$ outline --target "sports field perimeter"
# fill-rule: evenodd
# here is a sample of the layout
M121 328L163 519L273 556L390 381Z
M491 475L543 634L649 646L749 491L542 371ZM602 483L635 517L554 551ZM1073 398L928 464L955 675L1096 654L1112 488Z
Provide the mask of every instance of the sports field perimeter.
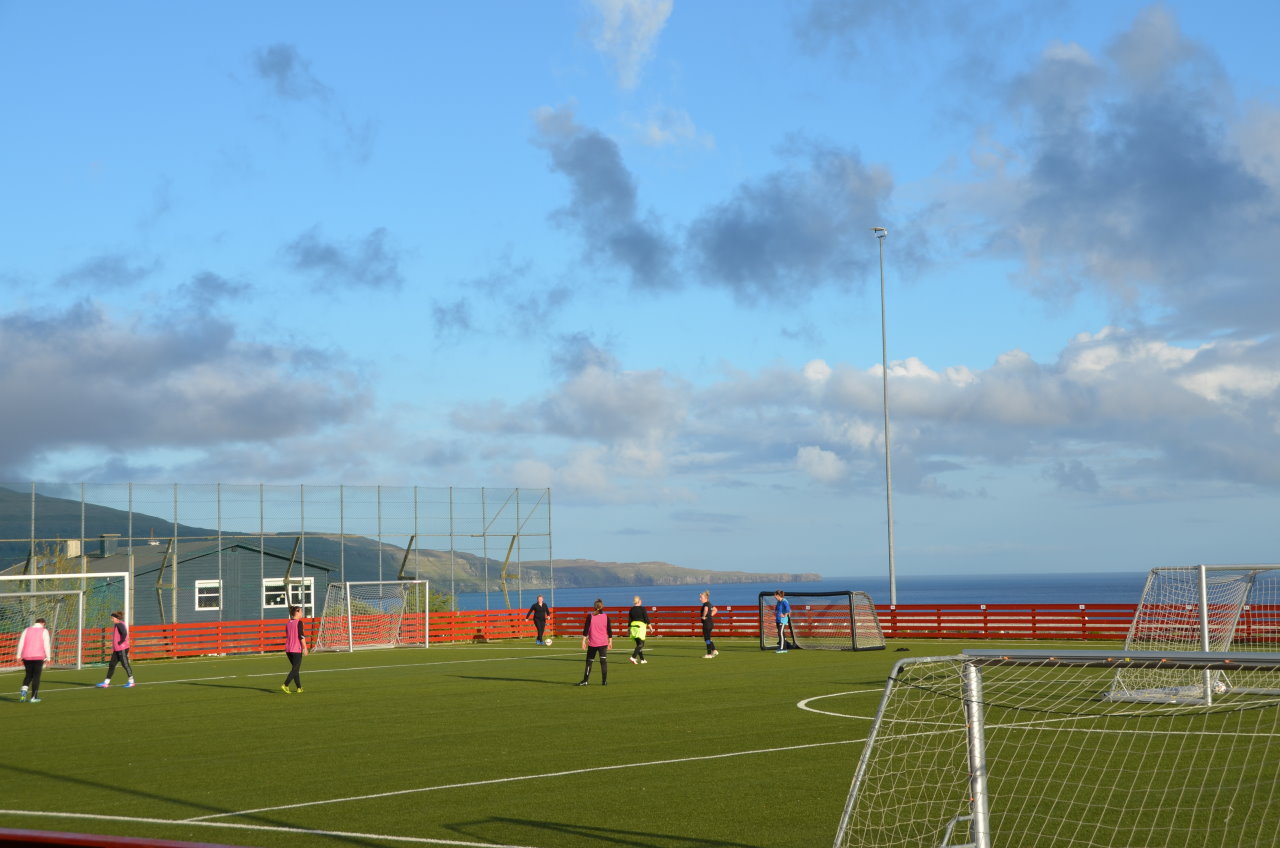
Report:
M283 655L136 663L137 687L99 690L102 668L46 671L39 704L18 703L19 672L4 674L4 787L0 826L191 840L250 846L442 844L446 845L577 846L829 846L887 674L898 658L956 651L958 645L902 641L878 652L760 652L754 643L719 641L720 656L707 661L701 639L650 639L646 666L629 664L630 640L615 640L608 687L600 687L598 664L589 687L576 687L584 665L577 638L546 647L510 642L335 654L312 654L303 665L304 694L284 695L278 687L288 668Z

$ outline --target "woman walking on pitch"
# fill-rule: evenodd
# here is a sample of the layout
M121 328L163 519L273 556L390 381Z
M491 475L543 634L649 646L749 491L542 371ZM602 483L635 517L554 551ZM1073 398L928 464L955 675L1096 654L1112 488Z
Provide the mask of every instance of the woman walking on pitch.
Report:
M607 652L612 646L612 634L609 616L603 612L603 600L596 598L593 610L587 615L583 629L582 648L587 651L584 677L576 686L588 686L593 661L599 655L601 671L601 685L607 685Z
M24 664L25 674L18 701L40 702L38 695L40 680L44 664L51 656L51 643L50 636L45 626L45 619L37 618L34 623L23 631L18 640L17 647L17 657Z
M303 692L300 680L300 670L303 658L308 652L307 641L302 616L302 608L298 606L290 606L290 618L286 623L286 644L285 651L291 665L291 669L281 687L282 691L286 694L291 694L289 687L290 682L294 682L296 694Z
M706 645L706 652L704 657L709 659L718 656L718 651L715 647L712 637L715 616L718 612L718 608L710 604L708 591L702 591L699 596L701 601L700 616L704 641Z
M106 676L102 683L97 684L97 688L108 688L118 664L122 665L127 677L124 687L129 688L136 686L128 655L131 645L128 635L128 630L122 613L117 611L111 614L112 624L111 634L112 640L112 651Z
M545 645L544 634L547 622L551 612L549 606L545 603L543 595L538 595L536 602L529 608L524 619L533 619L536 630L536 645Z
M629 612L628 619L630 636L635 642L635 647L629 659L632 664L648 663L644 656L644 644L651 625L647 609L642 604L640 596L634 596L633 605Z

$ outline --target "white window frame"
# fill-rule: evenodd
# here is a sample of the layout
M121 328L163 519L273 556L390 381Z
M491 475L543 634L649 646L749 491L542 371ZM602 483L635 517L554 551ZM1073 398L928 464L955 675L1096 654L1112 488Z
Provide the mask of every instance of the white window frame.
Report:
M194 607L197 612L219 611L222 609L223 581L216 579L212 580L196 580L194 586ZM216 602L212 605L202 605L201 601L209 596L206 594L202 595L202 591L210 589L216 590L216 594L212 599Z
M284 577L278 578L264 578L263 582L262 609L285 609L294 605L302 607L305 616L313 616L314 606L314 577L291 578L287 595L281 602L269 603L276 596L285 595L285 584Z

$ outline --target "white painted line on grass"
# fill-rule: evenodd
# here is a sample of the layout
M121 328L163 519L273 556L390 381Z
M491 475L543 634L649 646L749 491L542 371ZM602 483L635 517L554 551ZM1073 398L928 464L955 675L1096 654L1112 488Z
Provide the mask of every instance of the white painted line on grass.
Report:
M361 839L371 839L433 845L458 846L465 848L538 848L538 846L529 846L420 837L311 829L223 822L207 822L195 820L180 820L81 813L0 809L0 815L81 819L167 825L192 825L216 828L276 832L300 835L311 835Z
M431 786L289 804L194 817L181 820L181 823L205 821L216 818L244 816L267 812L356 801L373 800L417 793L564 777L585 774L644 767L668 765L774 753L865 742L864 738L860 739L805 744L681 758L585 768L554 772Z
M799 701L797 705L800 709L819 714L828 715L837 717L864 720L872 720L875 716L853 715L822 710L809 706L813 702L826 698L873 693L883 693L883 686L874 689L858 690L847 692L840 692L816 696Z

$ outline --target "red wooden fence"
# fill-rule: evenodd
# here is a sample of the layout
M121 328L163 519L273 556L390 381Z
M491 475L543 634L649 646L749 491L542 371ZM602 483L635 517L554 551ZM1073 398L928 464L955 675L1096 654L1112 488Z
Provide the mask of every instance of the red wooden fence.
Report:
M876 606L887 639L926 639L1125 640L1136 604L901 604ZM283 649L283 620L254 620L166 625L137 625L131 629L132 657L142 659L271 652ZM525 639L533 642L536 631L521 609L430 613L429 619L430 643ZM651 638L700 636L699 607L650 607ZM1280 606L1253 606L1246 611L1239 624L1237 640L1258 643L1280 641ZM759 638L758 607L749 604L720 606L714 634L722 638ZM557 608L547 631L551 637L578 640L588 608ZM110 653L108 628L86 630L86 662L105 662ZM608 607L616 638L625 638L628 607ZM13 664L15 633L0 635L0 664ZM423 617L414 616L404 625L420 639ZM69 632L54 634L59 641L74 637ZM317 622L312 618L307 629L314 634Z

